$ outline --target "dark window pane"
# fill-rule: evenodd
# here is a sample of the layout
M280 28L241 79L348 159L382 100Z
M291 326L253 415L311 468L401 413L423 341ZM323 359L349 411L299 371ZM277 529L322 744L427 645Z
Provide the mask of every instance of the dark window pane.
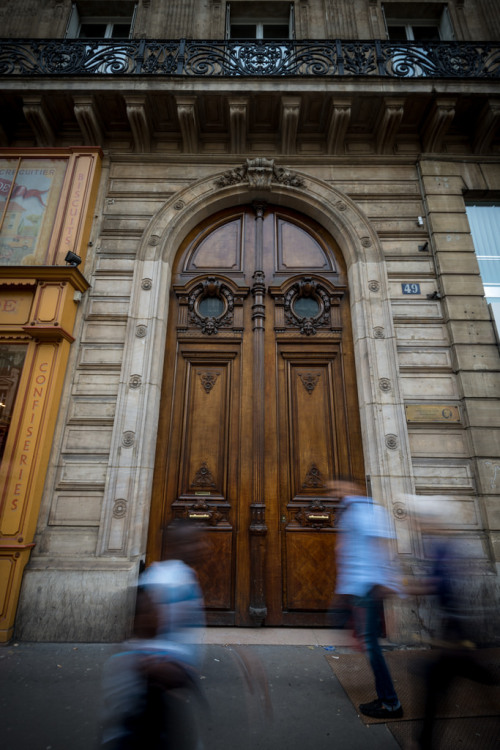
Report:
M300 297L293 302L293 310L295 314L299 317L304 318L311 318L315 317L318 313L320 308L317 300L311 297Z
M199 314L203 317L218 317L223 313L225 305L222 299L218 297L204 297L199 303L198 310L199 308Z
M15 403L16 396L24 362L27 347L23 346L14 346L2 345L0 348L0 460L4 452Z
M256 39L256 24L231 24L231 39Z
M80 28L79 37L82 38L104 38L107 26L107 23L82 23Z
M430 26L413 26L413 33L415 41L440 41L439 32L437 26L432 25Z
M388 26L389 38L390 40L401 41L407 41L407 35L405 26L393 26Z
M130 24L123 23L125 24L113 24L112 33L112 38L129 38L130 34Z
M288 24L284 25L276 24L264 24L263 29L263 39L289 39L289 28Z

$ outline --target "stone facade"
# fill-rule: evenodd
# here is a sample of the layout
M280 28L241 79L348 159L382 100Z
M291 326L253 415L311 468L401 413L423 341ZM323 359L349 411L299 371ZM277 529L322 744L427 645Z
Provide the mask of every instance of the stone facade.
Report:
M114 640L123 637L131 613L130 590L145 554L168 319L169 288L173 259L183 239L201 220L226 207L250 202L262 194L245 180L227 186L217 181L224 173L262 155L302 177L303 187L272 181L266 199L309 216L329 231L344 255L348 269L364 456L373 494L390 509L397 533L397 549L410 576L425 552L425 541L415 529L406 496L437 494L453 498L456 511L449 528L462 536L475 560L478 596L499 596L500 530L500 353L483 290L465 209L467 196L499 196L498 82L457 80L277 79L171 80L43 79L36 94L32 82L10 77L4 95L25 103L30 96L36 117L29 122L0 115L4 147L40 147L40 112L49 115L51 146L75 141L102 146L105 154L85 274L91 285L81 303L31 560L25 572L16 625L17 637L29 640ZM381 0L301 0L294 3L297 38L371 39L384 37ZM224 39L226 3L210 0L153 3L139 1L134 35L149 38ZM5 37L64 36L71 2L4 2ZM490 0L457 0L447 3L457 39L499 39L500 12ZM387 618L392 637L407 640L422 626L415 607L400 605ZM72 120L56 125L61 89L73 107ZM478 101L491 126L487 130L473 113ZM419 283L419 295L404 295L403 284ZM443 405L455 416L449 423L435 415ZM109 92L113 123L107 117L104 102ZM40 16L31 28L34 4Z

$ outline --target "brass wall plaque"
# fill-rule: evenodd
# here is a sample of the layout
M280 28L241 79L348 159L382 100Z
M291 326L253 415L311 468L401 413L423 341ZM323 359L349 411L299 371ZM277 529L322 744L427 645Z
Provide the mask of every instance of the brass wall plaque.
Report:
M442 404L411 404L405 406L407 422L430 422L453 423L459 423L461 420L458 406Z

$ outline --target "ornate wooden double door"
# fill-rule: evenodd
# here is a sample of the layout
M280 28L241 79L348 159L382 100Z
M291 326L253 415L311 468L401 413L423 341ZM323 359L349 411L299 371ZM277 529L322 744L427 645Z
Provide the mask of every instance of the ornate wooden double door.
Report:
M209 553L198 569L210 623L224 625L324 625L335 584L336 499L329 490L328 481L339 476L364 479L345 266L341 254L330 236L310 219L285 209L259 203L222 212L195 228L179 251L174 269L147 560L163 558L161 528L173 518L182 517L202 525Z

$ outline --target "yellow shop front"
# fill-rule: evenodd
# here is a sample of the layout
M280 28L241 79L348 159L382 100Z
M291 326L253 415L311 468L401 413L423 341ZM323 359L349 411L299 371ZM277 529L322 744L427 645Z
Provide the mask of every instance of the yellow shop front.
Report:
M98 183L101 157L97 149L31 149L21 152L9 148L0 151L0 642L8 642L12 636L23 572L32 550L44 484L79 302L89 285L78 267L84 263Z

